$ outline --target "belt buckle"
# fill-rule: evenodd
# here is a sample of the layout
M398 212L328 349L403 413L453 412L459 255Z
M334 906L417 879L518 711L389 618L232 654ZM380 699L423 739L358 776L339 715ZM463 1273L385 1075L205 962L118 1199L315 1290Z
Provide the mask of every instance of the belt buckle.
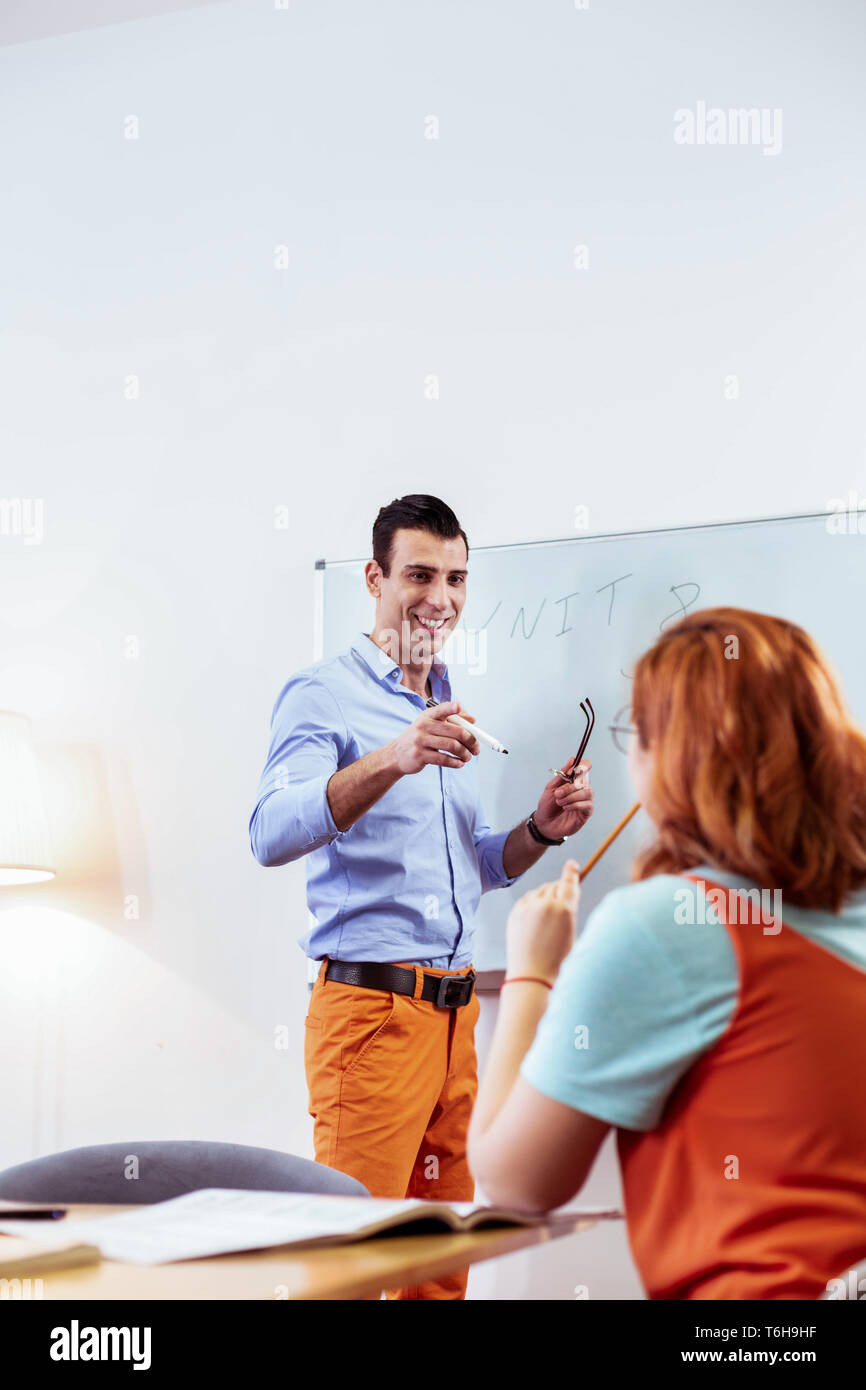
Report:
M462 1007L470 1002L472 995L476 976L473 970L468 975L463 977L445 976L440 980L436 1001L437 1008L453 1008ZM449 997L449 992L455 992L462 997L457 998Z

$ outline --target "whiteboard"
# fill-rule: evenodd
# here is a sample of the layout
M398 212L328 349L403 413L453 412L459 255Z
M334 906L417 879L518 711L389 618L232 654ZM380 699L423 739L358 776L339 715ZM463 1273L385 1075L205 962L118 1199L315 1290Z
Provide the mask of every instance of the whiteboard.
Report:
M866 669L862 640L866 589L866 536L857 530L857 513L850 517L801 516L483 548L470 550L467 600L458 626L443 649L455 697L510 750L507 757L482 748L479 775L487 819L496 830L511 827L531 812L550 771L575 753L585 723L578 703L588 695L596 711L596 725L586 756L591 758L596 812L587 826L561 848L551 849L513 888L484 894L478 914L474 962L479 971L505 968L504 931L510 903L525 890L557 874L566 855L584 862L635 800L624 755L617 750L608 727L630 702L633 663L666 626L693 609L727 604L764 611L796 621L818 640L838 673L856 718L866 724ZM364 586L364 561L318 562L321 575L318 639L324 657L344 649L359 631L370 632L375 608ZM630 861L652 828L641 811L594 868L582 890L581 921L606 892L630 881Z

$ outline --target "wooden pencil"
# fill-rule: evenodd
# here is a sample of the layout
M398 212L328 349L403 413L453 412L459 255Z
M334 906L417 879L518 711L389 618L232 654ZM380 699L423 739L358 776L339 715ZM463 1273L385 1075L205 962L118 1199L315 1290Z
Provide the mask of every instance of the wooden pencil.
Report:
M597 862L607 849L633 817L640 808L641 803L637 801L611 832L581 870L579 876L581 882L590 870Z

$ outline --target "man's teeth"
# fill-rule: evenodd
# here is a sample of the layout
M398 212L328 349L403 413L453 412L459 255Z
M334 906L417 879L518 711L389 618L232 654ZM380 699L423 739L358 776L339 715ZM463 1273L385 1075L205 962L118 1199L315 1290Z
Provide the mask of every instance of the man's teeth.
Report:
M445 625L446 620L431 620L420 617L417 618L418 622L430 631L435 631Z

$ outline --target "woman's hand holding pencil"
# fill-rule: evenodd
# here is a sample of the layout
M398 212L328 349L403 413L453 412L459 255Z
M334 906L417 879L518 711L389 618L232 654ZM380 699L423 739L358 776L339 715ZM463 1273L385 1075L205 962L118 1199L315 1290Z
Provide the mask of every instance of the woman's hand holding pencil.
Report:
M572 858L565 862L559 879L545 884L523 895L513 907L509 917L506 935L507 964L506 982L512 978L553 983L575 940L581 881L640 808L639 802L633 805L592 856L582 870Z
M565 862L559 879L524 894L513 907L509 916L506 934L506 982L509 978L534 979L553 983L563 962L570 952L575 940L577 912L580 894L580 874L578 865L572 858Z

